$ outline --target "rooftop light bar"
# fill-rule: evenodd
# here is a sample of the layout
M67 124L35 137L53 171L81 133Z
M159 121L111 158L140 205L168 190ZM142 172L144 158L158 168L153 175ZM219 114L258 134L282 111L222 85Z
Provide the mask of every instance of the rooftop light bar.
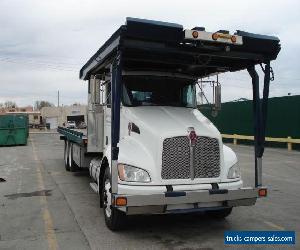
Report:
M230 44L238 45L242 45L243 43L243 37L238 35L234 35L218 32L213 32L215 33L209 32L196 30L192 30L186 29L185 31L184 29L185 39L186 40L196 40L203 41L216 42Z

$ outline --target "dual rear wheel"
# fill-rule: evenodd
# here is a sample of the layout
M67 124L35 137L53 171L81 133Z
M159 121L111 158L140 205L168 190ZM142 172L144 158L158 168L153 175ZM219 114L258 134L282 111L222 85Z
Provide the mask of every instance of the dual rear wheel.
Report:
M112 198L111 187L111 183L109 167L107 167L103 176L102 181L100 201L100 207L103 207L105 222L108 228L114 231L121 229L124 224L125 219L126 215L122 212L112 206L111 202ZM78 167L74 161L73 156L73 143L65 140L64 152L64 162L66 171L70 171L73 172L78 171Z
M74 161L73 156L73 143L68 141L65 141L64 154L64 159L65 167L66 171L70 171L73 172L78 171L79 168L78 167Z

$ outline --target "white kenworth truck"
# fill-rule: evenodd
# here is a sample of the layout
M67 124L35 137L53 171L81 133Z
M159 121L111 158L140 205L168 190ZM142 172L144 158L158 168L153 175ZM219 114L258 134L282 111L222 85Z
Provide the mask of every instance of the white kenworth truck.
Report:
M66 170L75 171L81 168L88 168L92 179L91 188L100 195L100 207L103 208L106 224L112 231L121 228L126 216L140 214L186 213L190 212L205 211L208 215L223 218L230 214L233 207L254 205L258 197L266 196L267 190L262 184L262 155L263 157L269 83L273 75L270 61L275 60L280 50L280 42L277 37L261 35L240 31L232 34L224 30L208 33L202 26L187 30L178 24L132 18L127 18L126 23L120 27L80 70L80 79L88 81L88 111L87 134L60 127L61 138L65 143L64 157ZM243 187L238 160L235 153L228 147L223 144L220 132L197 108L196 95L196 87L199 79L222 73L244 70L248 71L252 80L253 92L253 117L255 141L255 187ZM254 65L260 65L264 75L264 88L262 99L259 93L259 77ZM218 84L215 89L216 100L220 100L220 88Z

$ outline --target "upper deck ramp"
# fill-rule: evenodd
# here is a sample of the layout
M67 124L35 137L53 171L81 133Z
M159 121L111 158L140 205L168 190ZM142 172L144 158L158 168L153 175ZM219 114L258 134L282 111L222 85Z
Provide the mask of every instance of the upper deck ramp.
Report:
M200 78L213 74L225 72L242 70L254 65L267 62L276 59L280 49L280 40L276 37L256 34L237 30L232 36L228 31L221 30L214 32L206 32L204 28L196 27L192 29L184 29L182 25L170 23L132 18L127 18L126 24L121 26L93 56L87 62L80 71L80 78L85 80L89 79L91 75L103 72L108 71L107 65L111 63L117 51L121 51L123 60L123 69L130 71L142 71L146 70L185 74Z

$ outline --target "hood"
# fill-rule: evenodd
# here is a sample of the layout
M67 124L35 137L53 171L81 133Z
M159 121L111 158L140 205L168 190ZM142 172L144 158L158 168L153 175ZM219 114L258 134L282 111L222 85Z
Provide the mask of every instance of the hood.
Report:
M220 134L218 130L215 127L199 110L190 108L176 107L146 106L142 107L127 108L126 113L127 113L127 117L139 127L150 132L152 134L161 137L165 137L168 135L173 135L177 136L182 135L187 135L187 131L188 127L194 127L195 131L197 135L214 137L219 138Z
M188 127L193 127L197 135L215 138L219 140L221 148L222 141L220 133L212 123L196 109L177 107L145 106L143 107L122 107L121 118L121 128L120 149L119 162L138 167L147 170L151 177L151 185L184 184L191 183L191 179L168 180L162 179L161 175L162 161L163 143L165 139L180 136L188 136ZM130 122L134 123L139 128L140 134L132 132L128 134L128 123ZM195 179L192 183L200 183L201 181Z

